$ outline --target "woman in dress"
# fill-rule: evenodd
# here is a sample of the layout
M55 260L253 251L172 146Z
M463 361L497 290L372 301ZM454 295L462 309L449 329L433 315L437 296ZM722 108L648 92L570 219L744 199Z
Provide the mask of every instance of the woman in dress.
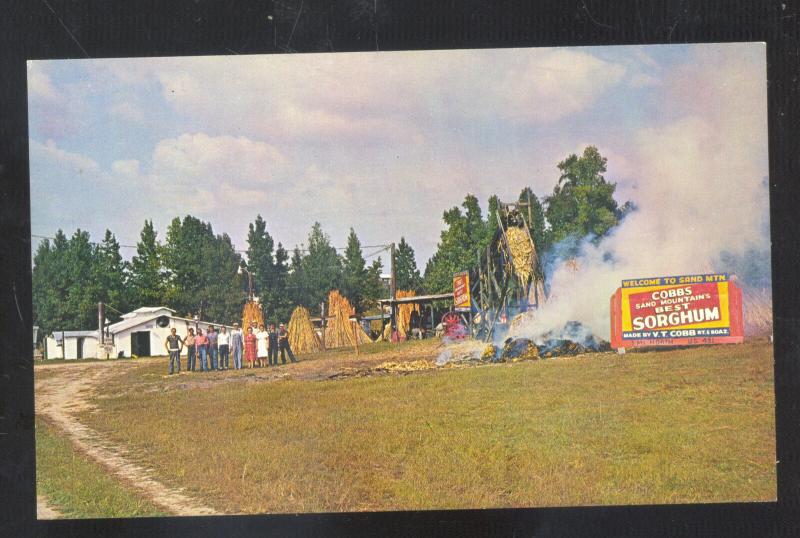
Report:
M245 358L250 368L253 368L253 364L256 359L257 355L257 340L256 336L253 332L253 328L250 327L246 336L245 337Z
M268 359L268 338L269 334L266 330L263 324L259 326L259 327L256 333L257 343L257 365L260 367L265 366Z

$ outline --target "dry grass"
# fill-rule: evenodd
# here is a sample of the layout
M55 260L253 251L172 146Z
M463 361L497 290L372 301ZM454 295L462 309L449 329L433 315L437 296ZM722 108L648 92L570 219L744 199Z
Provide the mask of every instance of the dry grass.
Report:
M203 387L181 389L176 379L147 378L149 365L124 380L132 389L149 384L164 391L121 390L115 383L105 387L106 397L99 401L101 412L86 415L84 420L116 441L133 447L138 457L162 478L231 513L334 511L745 501L772 500L776 496L772 346L763 341L751 344L629 354L595 354L571 358L328 381L291 380L250 383L211 382ZM390 345L373 344L375 364L398 359ZM435 346L423 341L405 359L435 357ZM329 351L317 360L333 360Z

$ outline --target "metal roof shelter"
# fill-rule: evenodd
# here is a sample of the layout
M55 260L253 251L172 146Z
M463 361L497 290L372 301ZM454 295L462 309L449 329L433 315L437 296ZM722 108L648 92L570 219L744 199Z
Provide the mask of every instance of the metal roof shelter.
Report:
M378 303L382 306L386 305L393 306L408 304L430 304L436 301L448 301L452 303L453 299L453 293L434 294L413 296L391 299L379 299ZM431 304L430 314L430 329L434 330L435 327L434 312ZM383 319L383 316L382 316L377 319Z
M445 293L443 294L437 294L414 296L392 299L378 299L380 304L394 305L421 303L428 303L439 300L453 300L453 293Z

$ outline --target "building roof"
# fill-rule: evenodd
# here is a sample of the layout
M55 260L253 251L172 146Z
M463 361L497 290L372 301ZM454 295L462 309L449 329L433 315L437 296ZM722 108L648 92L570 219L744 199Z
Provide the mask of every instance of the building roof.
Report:
M53 331L52 336L57 342L61 342L62 336L66 338L89 337L98 338L98 330L81 330L77 331Z
M121 321L111 324L108 328L109 333L114 334L135 326L147 323L161 316L155 312L148 315L139 315L132 317L125 318Z
M121 316L124 319L128 319L139 316L152 314L163 310L167 310L173 315L176 311L164 306L160 306L158 307L141 307L133 311L128 313Z
M157 311L148 315L141 315L125 319L119 322L113 324L108 327L108 331L112 334L118 333L127 329L148 323L163 315ZM195 320L176 316L169 313L168 317L173 321L178 321L185 322L189 324L199 324L202 328L211 325L215 327L225 326L226 328L231 329L231 325L204 320L196 322ZM166 309L173 313L175 312L170 309Z
M385 304L403 304L426 303L438 300L453 299L453 293L445 293L441 294L423 295L398 298L394 300L390 299L380 299L378 303Z

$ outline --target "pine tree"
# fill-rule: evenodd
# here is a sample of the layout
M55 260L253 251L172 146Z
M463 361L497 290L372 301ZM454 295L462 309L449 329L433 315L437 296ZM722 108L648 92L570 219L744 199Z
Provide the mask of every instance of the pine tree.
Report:
M348 298L351 304L360 312L369 307L365 300L365 293L367 274L366 264L361 247L361 244L353 228L350 228L346 249L342 264L342 281L341 290L343 295Z
M68 239L60 228L55 235L52 243L47 239L43 240L39 245L33 259L32 284L33 316L34 323L40 327L40 334L49 335L55 330L73 327L72 322L67 306L67 300L69 284L69 277L66 259L66 252L68 245Z
M67 310L70 314L72 328L79 330L88 330L97 327L96 309L100 294L99 285L92 277L97 251L97 247L91 243L89 233L78 229L69 240L65 255L68 283L66 303Z
M420 291L422 286L422 278L416 263L414 250L406 240L402 236L395 254L395 269L397 288L403 290L409 290Z
M552 194L545 199L546 207L545 215L550 226L547 240L551 245L569 237L580 238L590 235L597 241L619 222L619 207L613 196L616 185L606 181L603 175L606 170L607 159L601 156L596 147L588 145L580 158L573 153L557 165L561 173L558 183L555 187Z
M251 273L255 295L258 296L268 315L272 312L275 306L275 294L279 283L276 282L274 250L274 240L266 229L266 223L259 213L254 223L250 223L247 237L248 247L247 251L248 269Z
M527 203L529 198L531 205L531 222L529 224L536 248L538 253L543 253L549 248L548 235L545 226L545 215L543 207L541 203L530 187L525 187L520 193L518 200L523 203ZM523 215L526 220L528 219L527 209L522 209Z
M330 238L323 232L319 222L315 222L308 237L308 251L302 260L302 284L305 290L303 307L313 308L327 299L328 292L332 289L337 289L341 287L342 269L341 259L330 242Z
M152 222L146 220L140 235L140 239L136 247L137 253L131 260L129 277L131 293L130 306L134 308L145 306L161 306L165 304L166 295L167 275L162 263L162 249L157 239L157 235Z
M290 294L289 285L289 267L287 263L289 259L288 253L279 241L275 253L274 276L275 285L273 292L273 301L271 307L271 312L275 322L288 322L294 307Z
M365 303L362 312L374 311L378 304L378 300L384 298L388 297L388 291L385 287L381 276L383 269L382 259L379 257L371 263L367 271L365 281L363 294Z
M462 213L458 206L444 212L443 219L448 228L441 232L441 238L436 252L426 265L423 281L423 287L427 293L445 293L452 290L452 278L455 273L466 270L474 265L477 251L485 236L486 225L480 218L480 209L474 196L468 194L463 204L466 213Z
M114 235L110 230L106 230L104 238L98 247L93 268L93 278L99 288L99 299L113 308L107 309L107 316L112 322L120 318L116 311L126 312L128 308L128 300L125 279L126 266L120 253L120 246Z
M305 278L303 270L303 256L300 247L295 247L292 254L287 277L287 288L289 300L293 305L302 305L315 310L318 305L312 304L306 294L305 282Z

